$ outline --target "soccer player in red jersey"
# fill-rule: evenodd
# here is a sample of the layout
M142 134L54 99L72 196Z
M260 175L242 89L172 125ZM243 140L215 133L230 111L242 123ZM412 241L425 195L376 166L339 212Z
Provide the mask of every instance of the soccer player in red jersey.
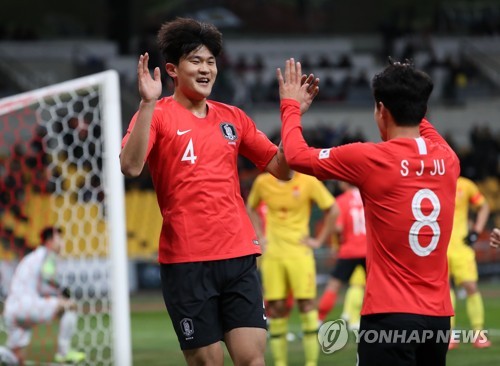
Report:
M363 204L359 190L354 186L346 182L340 182L339 185L343 193L336 198L340 213L337 218L336 227L337 231L341 233L341 238L339 250L336 256L338 258L318 305L319 319L322 323L328 314L335 305L338 291L340 290L343 283L347 284L356 267L360 264L366 271L366 231Z
M459 173L459 160L454 152L425 117L428 99L433 88L433 83L429 76L408 63L392 62L373 78L372 86L375 103L374 115L383 143L355 143L327 149L309 148L302 135L300 109L301 95L308 86L300 84L301 65L290 58L286 63L284 76L277 70L281 100L282 140L287 161L291 169L316 176L320 179L339 179L355 185L359 188L364 204L367 235L367 281L360 330L371 335L392 332L391 341L381 338L374 342L361 335L358 348L358 365L445 365L448 345L440 336L448 331L453 313L449 292L447 257L447 248L452 229L456 184ZM410 342L409 333L416 332L419 337Z
M257 129L253 121L241 110L233 106L206 99L210 94L217 75L216 58L222 49L222 35L213 25L183 18L162 24L158 34L158 45L165 59L165 70L174 81L174 91L172 96L159 99L162 91L159 67L155 68L153 78L148 69L149 54L140 55L137 68L138 85L141 103L123 139L120 160L122 172L128 176L138 176L147 161L156 191L163 222L159 245L159 258L164 300L188 365L223 365L223 352L220 341L224 340L234 363L238 365L263 365L266 340L266 319L264 313L261 289L255 262L261 250L241 196L237 167L237 156L241 154L252 161L257 167L283 179L288 180L289 169L281 150ZM316 94L318 80L303 79L308 86L301 110L306 111Z

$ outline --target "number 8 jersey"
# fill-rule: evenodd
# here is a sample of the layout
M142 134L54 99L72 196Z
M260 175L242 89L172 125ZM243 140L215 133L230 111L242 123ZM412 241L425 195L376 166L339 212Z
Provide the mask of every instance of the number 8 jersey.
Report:
M212 101L207 101L208 110L206 116L202 118L197 117L171 97L166 97L158 101L152 118L146 162L148 163L163 221L159 247L159 263L179 263L225 259L260 253L260 248L241 195L237 164L238 154L243 155L254 163L259 169L264 170L268 163L277 152L277 148L263 133L256 129L254 122L239 108ZM132 119L121 145L124 146L137 118L137 113Z
M287 100L282 102L282 119L284 123L282 135L286 149L292 148L292 156L289 150L285 150L287 159L291 156L292 168L315 176L319 179L339 179L355 185L359 188L364 204L367 235L367 283L362 311L363 315L382 313L408 313L435 316L452 316L453 312L450 299L447 257L447 249L452 229L455 200L456 184L459 174L459 160L454 152L428 121L423 120L420 126L420 138L396 138L380 143L355 143L328 149L309 149L300 134L298 104Z

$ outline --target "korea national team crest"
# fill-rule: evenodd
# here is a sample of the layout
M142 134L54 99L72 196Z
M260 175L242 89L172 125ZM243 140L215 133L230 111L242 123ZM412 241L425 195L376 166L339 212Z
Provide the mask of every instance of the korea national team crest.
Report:
M193 324L192 319L188 318L185 318L180 321L181 330L186 337L187 338L191 337L194 333L194 328Z
M237 140L237 136L236 129L233 125L227 122L222 122L220 125L221 130L224 137L229 140L232 141L233 141Z

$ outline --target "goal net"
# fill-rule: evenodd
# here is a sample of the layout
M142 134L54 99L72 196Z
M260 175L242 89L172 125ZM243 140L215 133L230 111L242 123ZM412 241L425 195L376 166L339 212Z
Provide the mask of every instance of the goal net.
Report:
M45 226L54 225L63 228L64 243L58 268L59 281L69 288L78 306L78 327L73 338L72 347L86 353L89 365L131 365L130 330L124 206L124 188L118 160L122 135L118 75L113 70L101 73L6 98L0 100L0 309L9 291L9 284L17 264L24 256L40 244L39 233ZM27 358L37 362L51 362L56 349L58 331L47 326L43 335L37 334L37 329L42 327L34 327ZM0 320L0 345L5 343L6 336L5 327Z

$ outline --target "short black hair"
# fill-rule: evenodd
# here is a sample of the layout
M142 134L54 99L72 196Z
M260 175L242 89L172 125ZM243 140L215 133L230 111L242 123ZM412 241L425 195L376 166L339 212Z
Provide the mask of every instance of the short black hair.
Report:
M40 233L40 239L42 244L43 244L48 240L52 239L55 235L57 233L61 235L63 232L61 228L59 227L53 226L49 226L42 229L42 231Z
M206 46L215 57L219 55L222 49L222 34L213 24L205 23L189 18L178 18L174 20L163 24L158 32L157 41L161 53L164 58L166 63L171 63L178 65L181 58L202 46Z
M402 126L417 126L425 116L427 109L428 100L433 89L433 80L424 72L416 69L409 59L404 62L396 62L389 58L389 65L381 72L375 75L372 81L372 91L376 103L382 102L386 108L390 111L397 125Z

